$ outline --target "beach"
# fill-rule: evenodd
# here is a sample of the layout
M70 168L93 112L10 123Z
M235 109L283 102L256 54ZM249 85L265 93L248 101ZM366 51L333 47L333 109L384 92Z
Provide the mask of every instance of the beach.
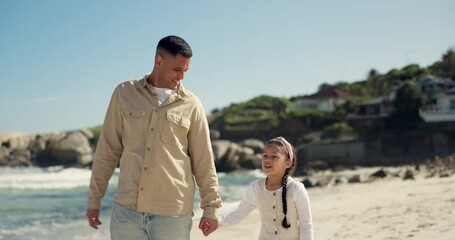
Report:
M325 182L327 177L331 179L330 183L324 186L308 188L313 218L315 240L340 239L454 239L455 233L455 177L453 164L442 164L441 167L433 168L422 166L413 175L414 180L403 180L405 170L413 167L389 168L376 167L368 168L359 168L343 171L330 171L314 173L310 178ZM110 239L109 226L111 202L117 185L118 170L115 172L106 196L103 200L102 219L103 223L97 231L87 226L85 217L86 201L90 173L90 169L63 168L0 168L0 239L11 240L55 239L94 240ZM196 193L195 212L191 234L191 240L247 240L258 239L260 226L259 214L256 209L242 223L216 231L208 237L204 237L198 227L201 211L198 206L199 200ZM246 171L248 172L219 173L220 193L224 200L223 205L219 212L223 214L235 208L250 182L265 176L259 171ZM384 168L388 175L380 178L368 177ZM339 179L350 179L357 174L361 183L348 183ZM302 177L295 178L302 181Z
M322 190L308 189L313 217L314 239L320 240L331 239L442 239L454 239L455 233L455 175L429 177L422 173L415 176L414 180L404 180L398 177L381 179L362 183L342 184L327 187ZM256 209L247 219L237 225L222 229L219 229L205 238L198 228L199 219L195 218L191 235L191 240L213 239L222 240L226 239L247 240L258 239L260 224L259 214ZM370 173L373 169L362 169ZM220 209L221 213L226 212Z

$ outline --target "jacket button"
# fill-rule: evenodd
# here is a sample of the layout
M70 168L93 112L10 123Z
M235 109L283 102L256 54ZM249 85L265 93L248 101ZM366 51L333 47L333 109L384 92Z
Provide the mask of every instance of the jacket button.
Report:
M274 217L273 221L276 222L276 219Z
M276 192L274 192L273 195L274 197L276 194Z
M144 171L148 170L147 169L147 167L144 167Z
M275 231L275 235L279 234L277 233L279 232Z
M154 128L149 129L152 131L154 131Z
M275 205L274 204L272 208L275 209Z
M150 151L150 147L148 147L147 150Z

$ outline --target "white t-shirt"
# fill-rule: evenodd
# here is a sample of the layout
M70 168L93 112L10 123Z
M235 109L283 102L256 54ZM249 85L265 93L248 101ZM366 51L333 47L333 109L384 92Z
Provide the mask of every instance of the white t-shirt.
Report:
M171 95L177 91L175 90L165 88L161 88L155 87L148 83L147 82L147 86L156 94L157 94L159 101L158 99L158 104L159 106L166 101L169 97Z

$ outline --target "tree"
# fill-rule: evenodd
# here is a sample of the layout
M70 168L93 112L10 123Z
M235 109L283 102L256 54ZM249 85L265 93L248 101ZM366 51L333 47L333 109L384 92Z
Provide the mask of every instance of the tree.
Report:
M441 61L437 62L431 67L434 73L442 77L447 77L453 79L455 79L455 51L454 53L455 48L450 48L442 57Z
M397 90L395 99L393 101L393 110L388 123L394 127L405 128L414 126L417 123L421 122L422 120L419 114L419 110L422 106L422 96L418 90L413 84L408 81L402 86Z
M372 69L368 72L367 80L371 80L377 77L379 74L377 71L378 70Z
M420 77L421 70L419 65L417 64L411 64L401 69L401 74L400 78L402 81L411 80L415 79Z
M323 83L318 86L318 90L324 89L325 88L333 86L332 85L328 83Z
M347 123L343 122L337 122L325 127L323 131L323 137L326 138L339 138L343 136L348 136L353 134L354 132L353 130Z
M218 129L224 136L241 138L249 136L252 137L259 137L260 134L266 134L267 131L271 131L280 126L283 114L284 116L290 103L290 101L284 98L262 95L242 103L232 104L222 112L221 119L221 124Z

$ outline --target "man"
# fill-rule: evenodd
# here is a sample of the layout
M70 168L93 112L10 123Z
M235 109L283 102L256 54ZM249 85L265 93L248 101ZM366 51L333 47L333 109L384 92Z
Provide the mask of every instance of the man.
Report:
M118 188L114 197L110 227L112 239L136 239L171 240L189 239L192 222L195 187L194 179L199 187L203 212L199 227L210 226L206 236L217 228L216 211L221 205L221 200L217 192L218 184L213 160L207 120L200 99L182 86L181 82L190 64L192 50L185 40L176 36L167 36L159 41L156 51L153 71L139 80L127 81L117 86L112 96L106 115L93 162L87 213L87 218L91 227L97 229L101 222L99 217L101 200L105 194L109 180L118 164L120 168Z

